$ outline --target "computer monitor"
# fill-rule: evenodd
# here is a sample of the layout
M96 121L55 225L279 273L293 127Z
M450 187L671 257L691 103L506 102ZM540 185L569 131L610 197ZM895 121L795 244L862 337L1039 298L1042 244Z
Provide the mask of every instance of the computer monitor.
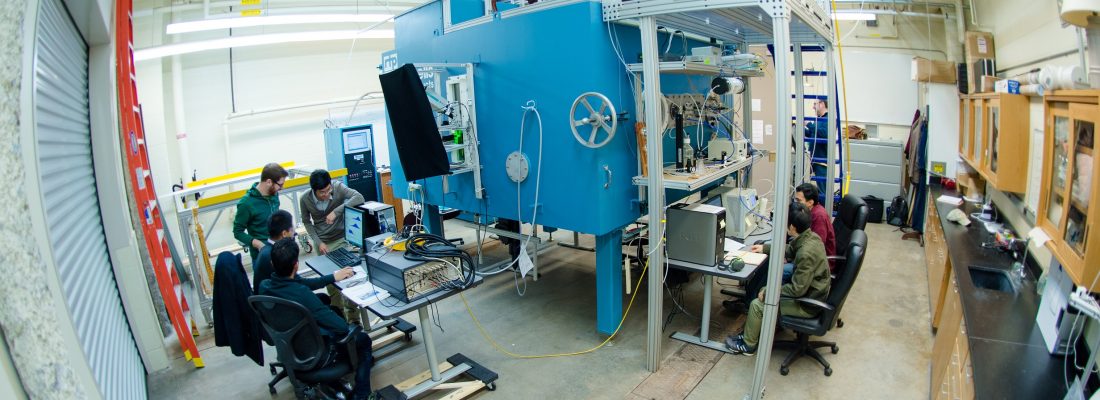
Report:
M362 248L364 235L364 211L355 207L345 207L344 216L344 237L346 242L351 245Z

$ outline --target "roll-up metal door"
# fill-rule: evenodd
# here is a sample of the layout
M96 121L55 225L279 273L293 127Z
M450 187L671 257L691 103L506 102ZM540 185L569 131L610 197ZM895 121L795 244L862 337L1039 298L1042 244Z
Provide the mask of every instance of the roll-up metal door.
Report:
M39 166L49 238L69 313L76 329L77 336L100 392L105 399L137 399L146 397L145 371L125 314L109 256L98 200L92 153L89 113L88 78L88 49L61 0L41 0L39 7L35 45L34 82L35 130Z

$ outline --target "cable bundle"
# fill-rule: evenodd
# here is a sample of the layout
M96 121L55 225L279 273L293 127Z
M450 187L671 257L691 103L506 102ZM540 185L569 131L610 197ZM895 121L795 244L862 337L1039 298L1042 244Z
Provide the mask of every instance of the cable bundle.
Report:
M460 285L457 289L461 290L471 286L474 282L476 269L472 258L464 251L459 249L446 239L437 235L425 233L419 233L411 236L406 242L406 248L404 254L404 258L415 261L441 261L459 270L459 274L462 278ZM460 260L459 265L455 265L446 258L456 258Z

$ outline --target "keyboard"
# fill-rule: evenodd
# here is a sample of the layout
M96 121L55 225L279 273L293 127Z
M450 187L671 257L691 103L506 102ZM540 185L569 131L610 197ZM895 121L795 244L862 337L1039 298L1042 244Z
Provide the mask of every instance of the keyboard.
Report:
M357 255L343 248L341 248L336 250L328 252L325 256L337 265L342 267L360 265L360 257Z

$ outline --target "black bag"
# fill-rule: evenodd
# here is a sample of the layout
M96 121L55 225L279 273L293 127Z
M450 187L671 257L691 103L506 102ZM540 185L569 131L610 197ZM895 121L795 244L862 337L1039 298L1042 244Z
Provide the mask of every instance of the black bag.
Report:
M907 219L909 212L909 206L907 200L903 197L901 195L894 197L890 205L887 209L887 224L900 227L907 226Z

